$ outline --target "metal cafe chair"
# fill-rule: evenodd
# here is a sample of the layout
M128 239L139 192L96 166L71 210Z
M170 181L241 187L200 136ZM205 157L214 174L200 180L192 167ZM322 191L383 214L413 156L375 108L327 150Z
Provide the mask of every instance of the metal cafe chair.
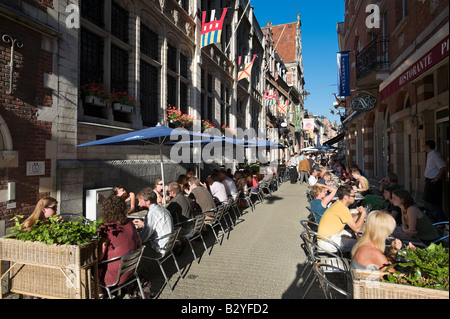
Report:
M194 222L194 223L193 227L189 233L182 235L180 235L180 237L188 242L197 264L199 263L193 247L192 242L198 238L202 240L205 250L208 254L209 255L206 244L202 235L202 231L204 224L206 216L206 215L202 214L198 216L187 221L185 222Z
M132 252L113 258L99 262L99 265L109 263L113 261L120 260L120 264L118 272L117 278L114 284L110 285L105 285L99 284L99 286L103 288L107 291L109 299L112 299L112 293L113 293L135 282L137 282L142 299L146 299L145 298L141 282L137 270L140 261L145 247L143 244L140 248ZM132 277L126 282L119 285L120 277L125 273L130 271L134 271L134 277Z
M222 205L217 207L214 211L215 213L212 220L205 220L205 225L206 225L211 228L215 237L216 241L220 245L222 244L221 243L218 238L218 233L216 233L215 228L215 227L219 226L222 231L224 237L225 235L225 231L222 224L221 220L223 216L225 209L225 207L226 206Z
M432 242L436 244L438 243L442 243L444 245L442 246L448 247L449 229L449 221L444 221L442 222L438 222L433 224L433 225L436 229L438 232L440 236L440 238L436 239L436 240ZM443 227L441 226L442 224L443 226Z
M235 217L237 220L240 215L240 211L238 205L239 201L241 197L241 191L239 191L235 196L231 196L229 197L229 201L231 201L231 202L230 206L233 211L233 213Z
M321 217L321 215L320 215L314 211L309 207L306 206L306 209L311 213L308 216L309 219L317 223L317 219L319 216L319 221Z
M259 188L262 195L260 196L264 196L264 190L267 190L269 196L272 196L272 192L271 185L273 180L273 176L272 179L268 182L264 182L260 181L259 184Z
M300 223L304 229L304 230L317 232L318 228L318 223L312 220L300 220Z
M350 270L342 269L337 266L319 262L314 265L314 269L315 275L318 279L321 287L325 295L326 299L335 299L336 292L339 294L344 296L348 299L352 299L352 276ZM327 277L327 273L330 273L331 268L333 274Z
M243 193L244 197L244 199L247 203L248 206L251 207L252 211L254 211L255 207L255 206L251 199L252 191L254 187L249 187L251 188L248 188L247 192L245 192Z
M166 260L172 257L176 266L179 275L182 279L183 277L174 254L173 253L173 249L180 231L181 229L180 227L176 227L173 232L163 237L169 236L168 240L166 244L161 250L165 253L160 253L153 250L148 251L150 252L142 256L142 258L157 261L158 264L161 270L167 284L169 288L173 291L173 289L170 284L167 276L162 265ZM162 237L157 239L164 238Z
M303 274L305 270L308 266L311 268L307 276L303 282L302 286L304 286L308 280L313 270L314 265L319 262L334 265L332 266L337 267L346 271L350 271L350 265L349 260L345 258L343 253L339 246L332 241L325 237L311 230L307 230L302 232L300 236L304 244L304 247L302 247L305 251L307 255L306 261L308 264L305 268L302 273ZM317 244L318 239L324 241L331 245L335 248L336 252L332 252L324 249ZM307 296L312 285L317 277L315 277L311 282L304 294L303 299ZM334 267L329 269L324 269L325 272L333 272L335 271Z
M224 219L227 226L227 229L230 229L231 226L229 225L227 220L226 217L228 217L230 221L231 225L235 226L235 224L230 214L232 208L231 207L232 203L230 198L229 197L228 203L222 205L224 205L223 219Z

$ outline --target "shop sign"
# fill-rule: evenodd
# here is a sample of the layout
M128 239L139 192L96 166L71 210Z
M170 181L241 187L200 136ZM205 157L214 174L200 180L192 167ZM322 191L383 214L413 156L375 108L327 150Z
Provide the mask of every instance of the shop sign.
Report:
M363 94L365 95L359 95L352 99L352 108L354 111L363 112L371 110L375 107L377 103L377 99L371 95L367 94Z
M404 86L420 76L430 69L449 55L449 50L450 46L449 41L449 37L448 35L443 39L436 45L424 55L422 56L413 63L403 72L392 81L390 82L380 90L381 100L386 98Z

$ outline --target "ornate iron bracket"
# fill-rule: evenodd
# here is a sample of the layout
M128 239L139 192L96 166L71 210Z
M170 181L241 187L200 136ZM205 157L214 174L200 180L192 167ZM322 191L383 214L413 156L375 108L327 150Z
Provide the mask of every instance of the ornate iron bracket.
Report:
M9 87L9 91L5 93L10 94L12 94L13 88L14 67L15 63L14 56L14 49L16 45L19 48L23 47L23 43L17 39L15 39L11 36L7 34L2 35L2 40L6 43L11 43L11 56L9 65L10 69Z

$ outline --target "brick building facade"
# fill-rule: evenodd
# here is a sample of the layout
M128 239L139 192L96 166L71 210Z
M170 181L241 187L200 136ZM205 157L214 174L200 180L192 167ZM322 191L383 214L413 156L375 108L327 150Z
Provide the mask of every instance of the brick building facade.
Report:
M340 51L350 51L350 80L351 96L346 97L346 118L344 122L345 137L347 148L347 164L357 163L369 177L379 180L387 176L388 171L399 175L399 182L420 201L425 183L424 174L426 159L422 146L425 140L432 139L437 142L437 149L449 162L448 108L449 104L448 63L449 10L448 1L435 0L415 1L405 0L380 2L356 0L346 0L345 21L338 24L338 32ZM376 99L376 107L367 111L358 111L352 108L352 103L359 97L366 95ZM448 167L445 181L444 194L448 193ZM366 10L367 6L376 4L375 11ZM379 26L374 25L374 17L379 17ZM444 205L448 213L448 200Z
M45 26L42 21L29 19L15 10L21 5L25 6L30 14L37 16L46 16L47 9L52 7L52 1L42 1L38 4L33 1L14 2L6 1L0 8L0 18L2 22L0 26L0 134L0 199L0 219L7 220L17 214L27 215L31 213L38 198L44 195L50 195L54 189L54 175L55 163L52 159L51 144L55 123L40 115L48 110L54 110L53 99L53 90L46 85L47 78L53 72L54 56L54 40L56 33L53 28ZM14 63L13 73L11 78L11 62L12 50Z

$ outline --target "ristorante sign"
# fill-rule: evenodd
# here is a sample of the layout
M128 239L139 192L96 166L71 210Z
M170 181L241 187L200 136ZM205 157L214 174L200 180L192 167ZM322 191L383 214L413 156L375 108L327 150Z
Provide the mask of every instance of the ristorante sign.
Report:
M448 35L436 45L429 51L424 55L417 60L402 73L381 90L381 99L384 99L391 95L408 83L412 81L430 69L439 62L449 55L449 37Z

